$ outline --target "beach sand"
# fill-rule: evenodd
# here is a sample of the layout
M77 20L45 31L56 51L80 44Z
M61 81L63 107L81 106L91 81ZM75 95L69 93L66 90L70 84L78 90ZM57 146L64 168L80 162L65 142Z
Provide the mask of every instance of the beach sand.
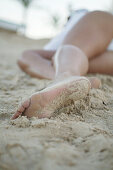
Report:
M45 88L50 82L49 80L42 80L33 78L21 71L16 63L18 58L23 50L28 49L32 49L41 48L49 40L31 40L10 32L0 31L0 170L71 170L109 170L113 170L113 77L105 75L95 75L102 80L102 87L99 89L91 89L90 94L86 98L76 102L71 102L66 105L55 113L51 119L43 119L20 117L15 120L9 120L18 107L20 103L33 93Z

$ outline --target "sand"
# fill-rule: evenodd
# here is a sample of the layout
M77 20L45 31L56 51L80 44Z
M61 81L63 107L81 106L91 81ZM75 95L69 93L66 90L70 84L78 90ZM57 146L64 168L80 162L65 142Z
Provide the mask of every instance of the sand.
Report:
M31 94L45 88L51 81L32 78L21 71L16 64L17 59L23 50L33 48L33 49L40 48L48 41L46 40L31 40L9 32L0 31L0 170L71 170L109 170L113 170L113 77L105 75L95 75L102 80L102 87L99 89L92 89L87 97L77 102L70 102L61 109L57 111L51 119L41 119L33 118L29 119L26 117L20 117L15 120L9 120L16 110L19 104Z

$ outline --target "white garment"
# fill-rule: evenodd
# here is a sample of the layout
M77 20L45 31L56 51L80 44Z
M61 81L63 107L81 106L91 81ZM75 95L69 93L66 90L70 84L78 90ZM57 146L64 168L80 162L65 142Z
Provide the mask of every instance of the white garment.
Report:
M63 41L64 38L67 33L80 19L81 18L89 11L82 9L84 10L78 10L75 12L74 13L71 17L68 22L59 35L58 35L47 44L44 48L44 49L49 50L56 50L60 45ZM112 40L107 49L112 50L113 50L113 40Z

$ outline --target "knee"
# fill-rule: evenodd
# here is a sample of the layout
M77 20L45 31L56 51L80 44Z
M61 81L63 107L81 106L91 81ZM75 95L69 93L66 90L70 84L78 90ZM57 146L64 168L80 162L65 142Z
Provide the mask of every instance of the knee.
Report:
M87 16L90 20L91 24L93 24L93 26L96 25L94 26L100 28L100 27L104 29L107 28L109 28L111 25L111 29L113 29L112 27L113 27L112 23L113 25L113 15L107 12L103 11L91 11L93 12L89 12L87 15Z
M82 51L76 46L69 44L63 44L65 45L61 45L58 50L58 52L63 53L68 53L66 52L71 51L72 54L73 52L76 53L74 52L78 53Z
M100 17L105 20L105 18L109 18L108 17L112 19L113 19L113 15L110 13L109 12L96 10L96 11L89 12L88 14L92 16L94 16L100 18Z
M73 47L73 45L67 44L63 44L65 45L61 45L58 49L58 50L64 52L62 51L66 50L71 47L72 49Z
M90 22L92 29L96 36L94 36L94 39L97 38L97 40L102 41L100 42L104 42L105 46L109 44L113 37L113 15L107 12L101 11L92 11L94 12L90 12L88 15L89 19L90 17Z
M99 30L100 30L100 33L104 33L104 37L105 36L106 32L108 36L112 34L109 33L112 33L113 35L113 15L107 12L103 11L94 11L89 13L89 17L91 17L93 26Z

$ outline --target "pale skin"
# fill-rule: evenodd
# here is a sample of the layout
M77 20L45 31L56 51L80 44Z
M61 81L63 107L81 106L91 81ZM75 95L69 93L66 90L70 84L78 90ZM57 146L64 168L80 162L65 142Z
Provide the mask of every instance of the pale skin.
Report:
M21 115L25 115L28 117L32 117L34 116L40 118L48 117L48 118L52 116L53 112L60 107L66 102L70 99L74 100L78 100L84 98L89 92L90 88L98 88L101 84L100 80L96 78L92 78L88 79L89 78L83 77L88 73L97 73L108 74L113 75L113 51L106 50L113 37L113 16L107 12L93 11L95 12L90 12L80 19L80 21L75 25L73 27L66 35L63 42L58 49L54 51L50 49L51 50L31 50L25 51L19 60L18 63L22 70L28 74L34 77L39 78L53 79L54 80L53 84L41 91L34 94L25 101L18 109L12 118L14 119Z

